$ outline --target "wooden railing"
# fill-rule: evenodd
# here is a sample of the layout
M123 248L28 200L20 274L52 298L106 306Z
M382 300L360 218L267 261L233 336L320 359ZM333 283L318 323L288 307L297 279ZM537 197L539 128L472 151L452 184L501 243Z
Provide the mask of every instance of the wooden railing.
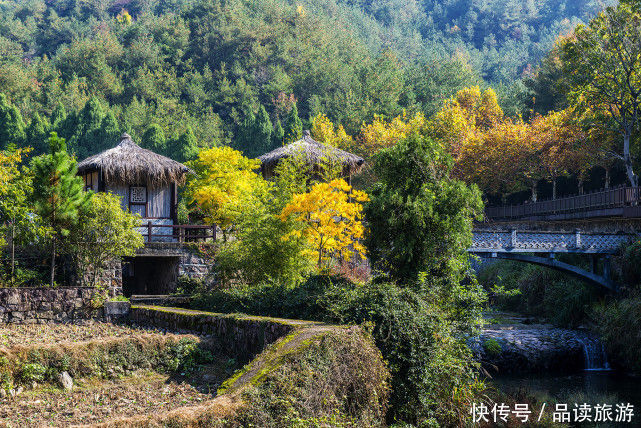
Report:
M214 225L169 225L155 224L150 221L142 225L139 229L144 238L145 242L177 242L181 243L188 242L195 242L216 241L217 237L217 227Z
M548 200L526 203L520 205L516 205L499 207L487 207L485 213L487 219L513 219L547 215L570 213L585 211L609 209L610 208L619 208L638 205L641 200L641 187L618 187L620 188L607 189L585 194Z

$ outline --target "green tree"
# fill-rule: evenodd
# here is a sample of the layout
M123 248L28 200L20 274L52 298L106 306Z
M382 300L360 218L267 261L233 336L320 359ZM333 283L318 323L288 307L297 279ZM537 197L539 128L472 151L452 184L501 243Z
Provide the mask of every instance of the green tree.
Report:
M95 96L88 100L82 110L80 110L73 135L70 139L70 145L76 151L77 155L81 159L99 151L102 146L101 133L101 126L104 115L103 107Z
M186 130L181 134L179 138L173 141L172 148L169 155L174 159L180 162L184 162L196 159L198 155L199 149L198 141L191 127L189 125Z
M269 148L274 148L283 146L284 145L285 133L284 129L282 126L280 119L277 119L272 136L272 146Z
M157 124L151 124L147 129L143 135L142 140L142 147L157 153L167 153L167 143L163 129Z
M97 151L101 151L112 147L119 141L119 137L121 133L120 127L114 113L110 110L107 114L102 120L100 128L100 146Z
M9 277L13 283L15 268L15 253L16 243L22 243L33 242L39 234L38 221L29 215L32 211L29 199L33 193L32 182L32 177L28 169L20 166L24 154L28 153L29 149L11 149L0 152L0 220L4 234L8 240L11 263Z
M601 112L606 120L604 124L622 135L622 155L628 179L632 186L638 186L639 182L638 175L634 172L631 154L631 143L634 131L638 125L639 113L641 106L641 15L638 9L634 9L625 3L614 7L608 7L586 26L581 25L576 28L574 35L563 45L562 56L565 74L568 76L572 89L569 97L571 102L582 106L586 110Z
M467 259L466 250L471 243L473 220L481 217L483 206L478 188L449 177L452 167L452 161L441 145L427 137L414 133L392 147L380 150L375 156L374 170L379 180L370 193L371 201L366 205L365 212L369 228L365 243L374 267L389 273L392 278L404 281L416 281L422 271L436 276L458 278Z
M273 129L273 125L267 112L264 106L261 105L258 110L254 125L254 135L253 156L258 156L270 151Z
M285 142L291 142L297 140L301 138L303 129L303 125L298 113L298 109L296 104L294 103L288 113L285 119L284 132Z
M58 128L65 120L67 116L66 110L62 102L58 102L52 113L51 118L51 124L54 130Z
M135 229L140 223L140 216L123 210L118 196L108 193L91 194L90 203L80 211L79 220L71 231L70 242L70 252L74 257L81 277L88 281L87 285L95 287L99 285L97 280L113 260L135 255L136 250L144 245L143 236Z
M36 155L44 154L47 150L47 137L49 129L49 124L36 112L26 130L26 134L25 145L32 147Z
M34 174L33 187L34 210L42 219L44 224L47 228L47 234L51 242L50 287L55 284L55 266L59 240L69 235L69 229L77 223L80 211L88 207L91 194L83 191L83 179L77 176L77 167L76 162L68 153L64 139L58 137L56 133L52 131L49 141L50 153L39 156L33 159L31 165Z
M11 146L19 147L23 146L25 137L25 125L21 114L18 108L10 102L4 94L0 94L0 143L4 149Z

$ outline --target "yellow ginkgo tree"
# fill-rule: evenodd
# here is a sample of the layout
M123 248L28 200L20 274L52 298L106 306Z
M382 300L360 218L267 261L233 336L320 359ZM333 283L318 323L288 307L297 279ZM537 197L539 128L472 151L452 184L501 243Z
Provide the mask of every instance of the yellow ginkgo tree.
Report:
M226 240L226 231L236 222L243 211L250 210L257 201L257 197L267 190L268 184L257 171L260 166L260 161L244 157L242 153L229 147L216 147L200 151L197 159L190 164L196 173L195 177L189 184L187 192L188 199L197 206L202 212L206 221L221 226Z
M280 215L281 221L292 220L299 222L300 227L284 236L284 240L302 237L306 239L310 247L309 256L315 259L319 269L329 266L329 262L334 258L349 258L356 253L363 257L364 249L361 243L365 230L362 220L363 202L368 200L367 194L361 191L353 190L349 184L342 179L336 179L329 182L318 183L313 186L309 192L294 195L290 201L283 209Z

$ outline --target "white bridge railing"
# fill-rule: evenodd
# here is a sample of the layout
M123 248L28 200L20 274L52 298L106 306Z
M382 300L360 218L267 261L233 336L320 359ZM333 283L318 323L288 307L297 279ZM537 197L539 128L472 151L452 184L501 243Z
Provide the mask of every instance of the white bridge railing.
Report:
M593 253L610 254L614 253L624 244L634 239L637 235L631 234L597 233L585 233L578 230L571 232L539 231L495 230L474 230L472 247L467 250L472 253L522 252L569 253Z

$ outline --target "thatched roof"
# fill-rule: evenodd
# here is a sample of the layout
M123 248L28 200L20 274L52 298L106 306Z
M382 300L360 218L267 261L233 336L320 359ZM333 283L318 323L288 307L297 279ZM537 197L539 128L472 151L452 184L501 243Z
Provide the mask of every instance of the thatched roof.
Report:
M182 183L185 178L185 174L190 171L186 166L169 158L140 147L134 142L128 134L124 133L121 137L120 142L117 146L87 158L78 164L78 174L97 170L102 172L102 177L106 182L124 184L146 184L153 187L158 187L175 182Z
M304 130L302 138L285 146L281 147L262 155L258 158L262 163L262 168L263 172L266 177L272 176L274 170L280 159L286 158L301 152L306 158L309 165L318 165L322 163L323 159L328 159L341 162L343 166L343 175L350 175L359 171L364 162L363 158L353 154L319 142L312 139L309 130Z

